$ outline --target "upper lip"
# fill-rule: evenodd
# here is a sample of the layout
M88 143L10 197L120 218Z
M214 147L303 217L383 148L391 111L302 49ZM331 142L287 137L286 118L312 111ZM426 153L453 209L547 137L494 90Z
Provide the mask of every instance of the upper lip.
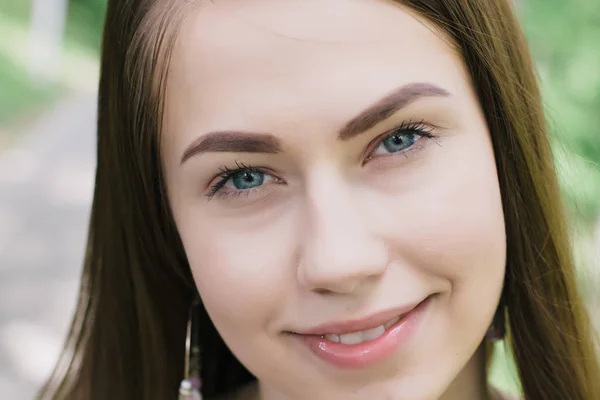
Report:
M327 334L344 334L367 330L382 325L396 317L405 315L418 306L424 300L417 302L375 313L371 315L361 319L350 320L326 323L304 330L294 332L296 333L306 335L315 335L319 336Z

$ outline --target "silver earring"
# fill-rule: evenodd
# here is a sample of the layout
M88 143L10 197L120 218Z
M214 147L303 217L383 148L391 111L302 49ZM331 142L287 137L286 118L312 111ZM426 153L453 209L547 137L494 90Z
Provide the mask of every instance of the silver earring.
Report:
M200 379L200 358L198 315L199 300L195 300L191 306L188 320L186 338L185 367L184 371L185 377L180 384L178 400L203 400L200 391L201 382Z

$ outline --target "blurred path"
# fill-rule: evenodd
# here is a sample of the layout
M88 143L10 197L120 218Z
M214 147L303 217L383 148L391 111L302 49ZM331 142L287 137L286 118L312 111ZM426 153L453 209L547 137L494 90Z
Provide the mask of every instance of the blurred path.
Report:
M92 194L95 163L95 94L81 94L65 101L36 123L32 130L26 133L15 147L0 154L0 399L31 399L52 368L63 342L74 306L86 239L88 217Z

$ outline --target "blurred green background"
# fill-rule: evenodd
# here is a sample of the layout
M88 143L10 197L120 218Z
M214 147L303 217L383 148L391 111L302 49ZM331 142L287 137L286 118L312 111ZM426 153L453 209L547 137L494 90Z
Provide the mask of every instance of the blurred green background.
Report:
M52 3L66 3L66 16L63 29L59 31L61 43L58 76L55 80L33 77L30 70L32 43L40 38L33 36L32 10L36 0L0 0L0 151L19 135L26 131L33 118L51 110L53 106L75 92L96 87L97 68L106 4L106 0L37 0L46 8L53 9ZM43 14L42 19L57 17ZM41 32L42 39L46 33Z
M573 226L575 254L582 288L591 309L598 309L600 303L595 295L600 284L598 258L599 238L593 235L600 231L600 4L597 0L519 0L518 4L523 24L535 57L542 85L560 177ZM31 68L32 18L32 0L0 0L0 156L29 134L34 122L52 112L60 104L80 92L95 90L98 77L98 59L106 0L65 0L68 4L64 27L61 31L60 63L56 76L50 79L32 76ZM499 344L497 357L492 369L492 381L513 392L518 391L512 363L507 351ZM598 322L597 311L593 318Z

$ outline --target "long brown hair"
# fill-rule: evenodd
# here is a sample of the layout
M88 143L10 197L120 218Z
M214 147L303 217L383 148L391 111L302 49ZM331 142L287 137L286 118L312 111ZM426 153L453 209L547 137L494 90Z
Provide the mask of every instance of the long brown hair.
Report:
M184 370L184 347L188 308L193 299L195 288L180 239L169 209L161 167L160 146L161 115L170 55L187 8L201 1L150 0L109 0L103 46L99 100L98 137L98 164L87 251L78 305L63 357L39 397L54 399L174 399ZM507 243L507 271L504 295L510 330L509 340L526 400L600 400L600 375L593 332L576 286L569 239L533 64L510 0L408 0L397 2L428 19L445 32L466 64L490 129L495 153L506 223ZM201 335L204 396L223 394L253 379L229 351L204 311Z

